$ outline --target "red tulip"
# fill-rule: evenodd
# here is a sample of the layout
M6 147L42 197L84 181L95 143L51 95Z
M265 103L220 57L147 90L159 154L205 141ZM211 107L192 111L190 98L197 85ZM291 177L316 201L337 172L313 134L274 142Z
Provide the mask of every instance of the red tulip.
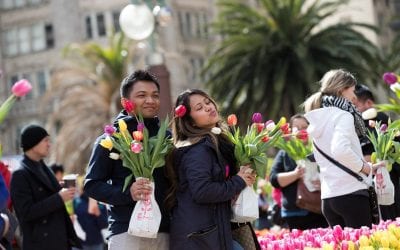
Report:
M133 112L135 108L135 104L129 100L125 98L121 98L123 99L121 100L123 108L129 113L132 113Z
M268 142L270 138L268 136L264 136L262 139L262 140L264 143Z
M391 85L397 82L397 78L396 74L395 74L392 72L386 72L385 74L384 72L383 79L388 85Z
M186 113L187 110L185 106L184 105L180 105L176 107L175 110L175 116L179 117L183 117Z
M14 84L11 90L14 95L18 97L22 97L24 96L31 91L32 87L28 80L24 79L23 79L21 80L20 80L15 83Z
M132 134L134 140L137 141L142 141L143 139L143 133L140 131L134 131Z
M256 126L257 130L258 133L262 133L261 132L264 128L264 123L253 123L253 126Z
M301 140L306 142L308 139L308 134L306 130L299 130L296 135L297 138Z
M234 114L232 114L227 117L227 122L229 126L233 126L237 125L237 116Z
M288 123L284 123L286 124L283 124L280 128L283 134L289 134L290 132L289 124Z

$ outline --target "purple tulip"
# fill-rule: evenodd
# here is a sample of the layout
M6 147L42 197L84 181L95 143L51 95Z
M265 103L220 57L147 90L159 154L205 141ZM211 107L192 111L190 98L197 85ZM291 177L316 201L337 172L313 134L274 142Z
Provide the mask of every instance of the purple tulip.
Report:
M145 127L144 123L140 122L139 122L137 126L137 131L139 131L143 132L143 131Z
M261 113L254 113L252 117L252 122L255 123L261 123L262 121L262 117Z
M106 125L104 128L104 133L111 136L112 135L115 133L116 129L111 125Z
M389 85L391 85L397 82L397 78L396 74L395 74L392 72L387 72L383 74L383 80Z
M382 124L380 128L380 131L384 133L386 132L388 128L387 124Z

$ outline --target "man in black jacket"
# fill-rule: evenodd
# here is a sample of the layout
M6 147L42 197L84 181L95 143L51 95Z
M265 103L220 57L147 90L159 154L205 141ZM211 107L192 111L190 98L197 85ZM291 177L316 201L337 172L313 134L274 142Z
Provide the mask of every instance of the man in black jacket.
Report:
M125 178L131 174L129 170L122 165L122 160L110 158L110 151L99 144L100 140L105 138L104 134L97 139L89 162L88 171L85 178L84 190L87 195L99 201L109 204L109 229L111 233L109 237L109 250L162 249L168 249L169 241L169 220L163 203L168 186L168 182L164 174L164 168L156 168L153 173L155 185L155 198L161 210L162 218L157 239L135 237L127 233L131 215L137 201L145 199L152 191L147 180L134 180L129 189L123 192ZM150 137L155 136L159 129L159 121L156 116L159 110L160 104L160 89L158 81L153 75L146 71L139 70L133 73L124 79L121 84L121 100L127 99L136 105L136 112L140 112L143 116L145 125L149 132ZM123 119L126 123L130 133L137 130L138 120L125 110L122 110L115 120L115 128L119 119Z
M23 237L23 250L67 250L73 247L80 247L81 245L65 207L64 202L73 199L75 192L75 188L62 188L51 171L42 160L48 156L50 147L50 137L45 129L36 125L31 125L24 128L21 134L21 143L24 153L20 168L15 171L12 175L10 187L11 197L17 217L19 221Z

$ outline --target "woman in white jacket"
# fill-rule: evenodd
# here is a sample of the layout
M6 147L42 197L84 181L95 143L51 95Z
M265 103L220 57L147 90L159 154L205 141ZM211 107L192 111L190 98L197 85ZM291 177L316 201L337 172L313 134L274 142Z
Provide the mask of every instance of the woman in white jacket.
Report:
M372 166L364 160L359 139L365 136L366 131L363 120L359 112L352 103L357 99L354 93L356 82L355 78L352 74L340 69L328 71L323 77L320 82L321 86L320 90L311 96L305 101L304 105L306 113L305 116L310 123L307 130L313 139L316 146L326 154L334 159L352 171L366 178L372 170ZM369 205L368 186L365 182L361 182L334 164L318 151L314 145L314 154L317 162L320 167L322 210L330 226L338 225L356 228L363 226L371 226L372 222L370 209Z

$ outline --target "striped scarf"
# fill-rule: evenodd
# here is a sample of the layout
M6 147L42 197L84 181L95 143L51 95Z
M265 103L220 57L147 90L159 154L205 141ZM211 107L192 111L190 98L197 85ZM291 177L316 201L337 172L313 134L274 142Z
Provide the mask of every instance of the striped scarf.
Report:
M331 96L323 96L322 99L322 107L336 107L345 111L349 112L353 115L354 119L354 123L356 132L359 138L365 137L366 135L366 128L363 120L361 114L351 102L346 99L341 97Z

